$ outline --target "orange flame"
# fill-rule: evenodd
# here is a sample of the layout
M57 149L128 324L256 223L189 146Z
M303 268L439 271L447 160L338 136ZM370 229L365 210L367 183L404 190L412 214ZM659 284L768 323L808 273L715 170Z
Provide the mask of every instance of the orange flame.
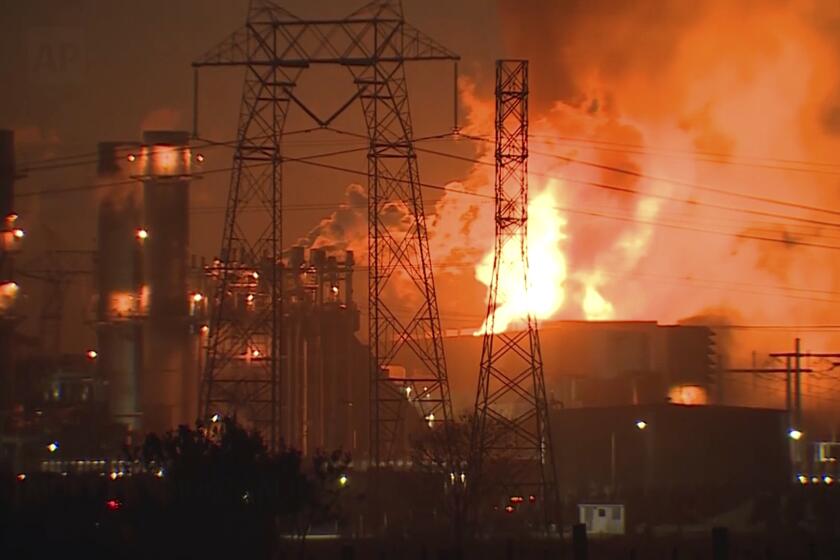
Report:
M551 317L562 307L565 299L564 285L567 275L567 265L562 246L567 234L563 232L566 221L557 206L554 193L559 186L559 182L551 179L544 190L530 200L528 210L528 260L529 264L527 290L522 265L519 245L515 239L510 240L502 249L496 307L492 317L488 317L476 335L487 333L488 322L492 321L494 333L504 332L513 325L521 325L529 315L539 320ZM494 251L490 251L476 267L475 276L483 284L489 287L492 279L494 262Z

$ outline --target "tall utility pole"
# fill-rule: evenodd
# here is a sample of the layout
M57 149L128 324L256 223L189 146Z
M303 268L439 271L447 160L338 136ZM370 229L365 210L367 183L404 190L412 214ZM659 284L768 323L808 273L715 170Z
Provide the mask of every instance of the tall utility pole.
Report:
M840 358L840 353L824 352L801 352L801 340L796 337L794 352L777 352L768 354L772 357L777 358L785 358L786 362L786 368L788 372L787 379L788 394L792 392L792 410L791 427L802 430L802 404L801 381L801 373L811 373L813 370L802 367L801 358L814 358L835 359Z
M546 523L556 522L558 492L540 347L536 318L529 312L522 320L522 330L495 332L495 311L503 302L499 299L502 268L523 275L523 286L528 289L528 71L528 61L502 59L496 63L495 200L495 246L493 274L490 287L476 403L476 426L472 444L478 486L482 494L499 491L504 499L514 496L532 496L542 504ZM501 477L501 487L487 488L481 486L487 467L495 460L505 462L506 470Z
M405 22L398 0L374 1L341 20L308 20L297 18L270 0L251 0L247 23L194 63L194 67L233 66L245 68L246 74L226 215L202 395L205 417L217 411L233 413L257 426L274 445L279 440L280 378L287 370L283 346L282 150L283 129L290 106L297 106L320 127L327 128L357 100L361 102L368 133L369 298L370 390L370 458L376 465L394 457L403 407L409 401L397 388L408 394L431 426L445 425L452 417L441 330L417 166L404 66L409 61L454 61L459 57ZM300 73L312 65L332 65L347 68L356 88L337 112L322 119L294 93ZM406 209L409 219L395 224L386 214L393 209ZM386 302L397 282L402 290L399 303ZM411 365L412 373L402 377L394 374L394 365ZM257 206L263 211L243 218L238 210Z
M802 411L801 374L814 371L808 368L802 368L801 358L827 358L835 359L840 358L840 353L801 352L801 340L796 337L794 352L779 352L768 354L773 358L784 358L786 362L786 397L792 442L793 463L801 465L805 462L805 457L802 446L805 440L812 441L806 435L804 440L800 440L803 436L804 429ZM791 391L793 395L791 400Z

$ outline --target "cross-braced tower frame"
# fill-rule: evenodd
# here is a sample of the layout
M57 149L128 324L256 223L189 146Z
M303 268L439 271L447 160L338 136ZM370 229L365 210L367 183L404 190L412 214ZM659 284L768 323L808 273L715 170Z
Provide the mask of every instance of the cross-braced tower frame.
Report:
M495 310L503 303L500 299L502 270L523 275L522 285L527 291L529 270L528 257L528 61L500 60L496 64L495 191L495 245L493 274L490 286L475 411L476 421L472 444L477 479L476 486L483 494L514 501L511 508L524 501L541 505L547 521L553 521L557 505L557 490L541 355L536 319L530 312L521 320L521 326L514 325L504 332L496 332ZM494 467L502 469L495 476L488 474Z
M299 107L320 126L327 127L357 100L361 102L368 131L369 215L369 245L370 457L376 464L392 458L406 402L415 403L430 425L445 425L452 415L437 302L415 152L404 65L408 61L458 60L456 55L405 22L399 1L374 1L342 20L306 20L295 17L270 0L252 0L247 23L200 59L193 66L238 66L247 69L224 230L202 396L202 408L206 416L218 410L236 413L259 428L274 445L280 436L280 377L284 371L282 291L282 133L287 114L292 105ZM307 67L326 64L346 67L357 89L335 114L323 119L294 94L297 78ZM392 366L403 361L417 364L406 376L397 377ZM252 211L244 221L239 210L247 206L263 208L260 220ZM407 213L408 220L388 220L394 209ZM402 295L398 304L388 293L399 283Z

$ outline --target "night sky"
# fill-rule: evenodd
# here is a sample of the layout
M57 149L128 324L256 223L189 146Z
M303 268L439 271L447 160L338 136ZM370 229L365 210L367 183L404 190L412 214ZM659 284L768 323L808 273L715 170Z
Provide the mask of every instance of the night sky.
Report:
M245 22L247 0L189 0L134 3L93 0L69 3L59 0L38 0L30 2L4 2L0 34L0 126L15 129L19 167L59 156L95 153L97 141L139 139L143 129L168 128L192 129L193 82L192 61ZM102 189L95 189L95 164L36 171L17 185L17 205L27 231L27 258L35 258L44 247L89 250L95 246L96 204ZM486 2L411 1L403 3L407 19L461 55L461 71L485 87L492 87L492 61L501 54L496 5ZM306 233L340 201L349 182L365 182L363 177L316 170L288 168L285 197L288 205L322 205L287 212L285 234L290 241ZM440 63L408 70L416 135L438 134L452 129L452 65ZM235 135L242 75L238 69L203 70L200 79L200 137L229 142ZM191 253L208 257L218 254L229 172L210 173L194 184L191 196ZM353 85L344 71L319 69L306 72L297 93L322 114L332 113L353 91ZM281 4L300 17L340 17L360 7L358 2L331 0L316 3L295 0ZM345 147L348 140L326 133L287 143L288 155L305 155ZM445 181L464 173L468 163L420 160L424 180ZM231 152L226 148L206 149L206 170L230 167ZM69 317L85 312L84 282L76 283L76 297L68 297ZM362 133L361 110L356 106L335 125ZM332 160L334 164L365 170L364 153ZM299 111L291 115L287 131L313 126ZM71 329L68 344L79 344L79 335L92 344L93 332ZM82 186L78 192L37 196L28 193ZM473 155L471 146L456 147L466 155Z

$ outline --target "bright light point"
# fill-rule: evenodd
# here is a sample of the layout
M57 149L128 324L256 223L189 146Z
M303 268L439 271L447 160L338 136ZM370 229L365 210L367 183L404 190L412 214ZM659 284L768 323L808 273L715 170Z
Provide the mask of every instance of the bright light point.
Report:
M98 354L95 350L92 349L87 351L86 355L89 359L93 360L97 358Z
M435 416L434 413L429 413L425 418L430 428L433 427L433 424L435 420Z
M635 423L636 427L640 430L644 430L647 426L647 422L644 421L644 420L640 420Z
M205 325L203 325L200 329L201 333L206 335L209 331L209 326Z
M216 423L220 421L221 418L219 414L217 413L216 413L211 416L211 421L212 423Z
M812 476L811 482L815 484L818 484L820 481L819 477L815 477L817 476L813 477Z
M46 446L49 452L53 453L59 449L59 445L58 442L51 442Z
M204 157L202 153L201 155L200 153L196 155L195 158L198 163L203 163L205 160L205 155Z
M338 479L338 480L340 487L344 487L348 484L349 480L348 476L344 474L342 474Z
M111 500L106 501L106 506L108 510L112 511L116 511L120 509L122 505L120 501L115 499L111 499Z
M259 273L255 271L255 272L252 273L252 277L256 280L257 279L259 279Z
M158 470L155 474L155 476L159 478L163 478L164 474L164 473L163 469L158 469Z
M475 335L481 335L491 328L496 333L501 333L526 321L529 314L536 320L547 319L562 307L566 295L567 263L563 248L566 237L565 232L566 220L557 208L559 201L555 199L554 193L564 190L552 179L540 193L532 197L528 204L528 256L530 268L526 287L519 243L509 242L504 245L500 256L497 292L497 306L492 317L487 319ZM475 268L475 278L489 288L494 275L495 254L491 249Z
M792 439L796 441L800 440L804 433L799 430L795 429L791 429L788 433L789 437Z
M117 473L115 472L111 472L109 476L111 480L116 480L117 476Z
M827 475L823 477L823 482L827 485L831 485L834 481L832 477L828 475Z
M19 289L19 285L15 282L5 282L7 283L0 284L0 288L2 288L2 292L6 292L11 293L17 292Z
M6 218L7 221L12 223L16 221L17 220L19 216L15 213L11 213L7 215Z
M19 473L16 478L17 478L18 481L24 481L26 478L26 474L24 473Z
M503 509L508 513L513 513L515 509L512 505L508 505Z
M248 297L247 295L246 300L249 304L254 302L255 297L254 294L248 294Z
M203 295L199 293L195 293L192 298L195 303L198 303L202 301L203 299Z
M136 161L137 158L136 155L132 154L128 154L126 158L128 160L126 161L132 162Z
M331 292L335 295L337 295L339 292L339 287L334 285L334 286L331 287Z
M803 475L799 474L797 478L800 483L800 484L805 485L808 483L808 478Z
M136 233L137 240L138 239L142 241L147 239L148 237L148 233L146 229L138 229Z
M258 358L260 355L260 351L256 349L254 349L251 354L253 356L251 357Z
M22 239L25 235L25 234L24 230L20 229L14 229L13 232L14 237L18 239Z

